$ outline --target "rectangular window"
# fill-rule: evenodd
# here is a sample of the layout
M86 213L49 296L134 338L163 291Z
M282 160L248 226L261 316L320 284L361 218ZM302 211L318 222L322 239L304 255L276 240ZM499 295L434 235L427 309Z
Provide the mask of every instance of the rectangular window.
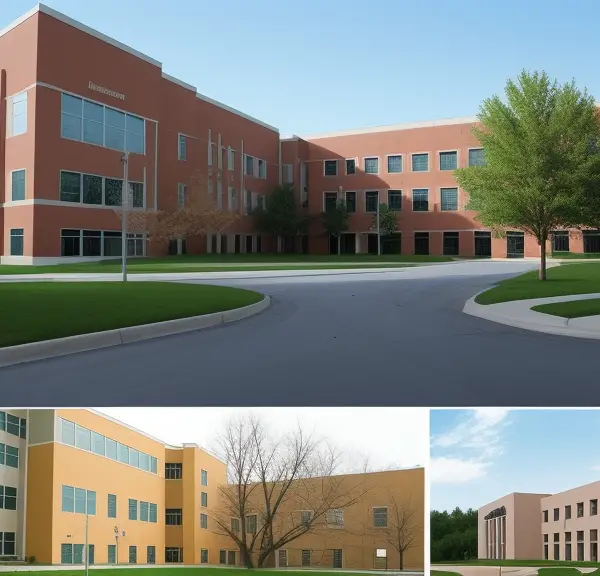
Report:
M549 518L548 511L549 510L544 510L542 514L543 518L543 523L547 523Z
M469 167L474 166L486 166L483 147L479 149L470 149L468 152L468 163Z
M554 508L553 513L553 517L554 521L558 521L559 519L559 510L558 508Z
M328 511L326 516L327 520L327 525L335 527L344 527L344 509L333 509Z
M63 202L70 202L81 203L81 174L72 172L61 171L60 176L60 194L59 199Z
M117 499L116 495L112 494L108 494L107 514L108 518L116 518L117 516Z
M285 549L280 549L278 550L279 560L279 566L282 567L288 567L287 550Z
M428 189L414 189L412 192L413 198L412 207L414 211L424 212L429 210L428 201Z
M208 529L208 518L207 514L201 514L200 517L200 528L204 529Z
M356 211L356 192L354 191L346 191L345 194L346 208L349 214L350 213L355 213Z
M107 555L109 564L116 564L116 545L114 544L109 544L108 547L108 553Z
M201 549L201 564L208 564L209 558L208 553L209 555L209 553L208 549Z
M223 565L224 565L227 563L227 559L226 550L220 550L219 557L219 563Z
M129 554L128 556L129 564L136 564L137 562L137 546L133 545L129 545Z
M0 486L0 508L7 510L16 510L17 504L17 489L13 487L5 486Z
M246 517L246 532L250 534L255 534L257 530L257 515L249 515L247 516Z
M10 434L17 436L19 436L20 424L20 418L11 414L6 413L6 431Z
M181 210L185 208L187 192L187 188L185 184L181 183L178 183L178 209Z
M302 525L306 525L310 524L313 518L313 511L301 511L300 514L300 522Z
M369 213L376 213L379 202L379 191L365 191L365 211Z
M140 521L145 522L149 522L149 504L148 502L140 501L140 506L139 510L140 514Z
M86 513L86 503L87 499L86 490L81 488L74 488L75 504L75 513L84 514Z
M207 507L207 496L208 496L206 492L202 492L201 495L201 506L203 507Z
M412 155L412 172L427 172L429 169L428 165L429 155L428 153L420 153Z
M267 164L265 160L259 159L258 162L258 172L259 178L264 179L268 178L267 177Z
M88 515L96 515L96 492L87 490L86 495L86 511Z
M207 486L208 484L208 480L207 471L203 470L201 470L201 485L203 486Z
M346 175L355 175L356 173L356 160L355 158L345 159L346 169Z
M61 564L73 564L73 544L61 544Z
M388 527L388 512L387 507L374 507L373 510L373 527Z
M379 174L379 157L369 157L364 159L365 165L365 174Z
M75 512L74 487L62 485L62 503L61 510L64 512Z
M126 464L129 464L129 447L120 443L118 443L118 458L119 462Z
M165 550L165 563L183 563L183 548L167 547Z
M583 502L579 502L581 503L577 503L577 518L580 518L584 516L584 507Z
M13 171L11 175L12 181L12 194L11 201L21 201L25 200L26 171L23 169Z
M230 146L228 149L228 156L227 154L228 162L228 170L230 171L234 171L235 169L235 152Z
M145 154L145 119L128 114L126 116L126 150L136 154Z
M166 525L177 526L182 525L182 509L165 509L165 521Z
M571 505L566 505L565 508L565 519L571 519Z
M104 142L104 106L89 101L83 100L83 141L85 142L103 146Z
M10 467L17 468L19 467L19 448L7 445L5 445L5 464Z
M16 136L21 135L27 132L27 92L23 92L12 97L12 126L11 135Z
M149 510L149 522L153 523L157 523L158 514L157 513L157 504L153 503L150 503Z
M82 196L82 200L84 204L98 205L102 205L103 201L103 177L98 176L83 174L83 178L81 190Z
M240 520L237 518L231 518L231 531L234 533L239 533L240 531Z
M324 211L326 212L330 210L334 210L337 205L337 193L333 192L324 192Z
M121 206L123 202L123 181L119 179L106 178L104 179L105 191L105 200L104 204L107 206Z
M301 563L302 567L311 566L311 550L302 550L301 553Z
M443 254L449 256L459 256L459 232L443 232Z
M138 511L138 501L135 499L129 499L128 502L128 516L129 520L137 520L138 518L137 509Z
M228 562L227 560L228 565L232 565L235 566L236 564L236 552L231 550L229 551L228 552Z
M125 114L120 111L108 108L105 108L105 136L104 141L107 148L121 151L125 151Z
M552 248L553 252L569 252L570 250L569 231L553 231L551 235L552 239Z
M594 516L598 514L598 499L594 499L590 500L590 516Z
M324 175L327 176L337 176L338 170L338 161L336 160L325 160L324 163Z
M393 211L402 211L402 191L398 190L388 190L388 204L389 208Z
M145 202L144 186L143 183L137 182L129 182L130 194L130 205L134 208L144 208Z
M458 210L458 188L441 188L441 211L454 211Z
M457 169L457 151L451 151L449 152L439 152L440 170L443 171L451 171Z
M178 160L183 161L185 161L187 157L187 139L185 135L179 133L178 138Z
M403 168L402 159L402 155L392 155L388 157L388 173L401 173Z
M182 463L165 463L165 478L168 479L178 479L178 480L182 478Z
M254 157L247 155L245 155L245 164L244 171L245 175L250 176L254 176Z
M10 256L24 256L24 231L23 227L18 229L10 229Z
M294 181L293 165L291 164L284 164L283 167L283 173L282 175L283 183L292 184Z

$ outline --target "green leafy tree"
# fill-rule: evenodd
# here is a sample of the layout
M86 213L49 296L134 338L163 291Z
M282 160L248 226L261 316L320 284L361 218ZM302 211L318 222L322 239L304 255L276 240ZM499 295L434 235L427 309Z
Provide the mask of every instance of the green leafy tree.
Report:
M381 236L390 236L397 232L397 213L391 209L388 205L383 203L379 205L379 228ZM377 231L377 214L373 215L372 227Z
M337 246L338 256L341 252L341 235L349 229L349 213L345 202L339 200L333 205L327 206L322 215L323 221L323 227L327 236L333 236L337 238Z
M431 511L430 520L431 562L460 562L477 557L477 511L470 509L463 511L458 507L450 513L446 511Z
M307 225L307 218L299 211L295 196L293 187L288 185L282 185L274 188L266 197L265 202L265 206L256 208L252 213L257 229L264 234L270 234L276 237L289 238L295 237L305 232Z
M546 280L546 245L552 230L592 226L598 222L598 193L600 181L600 155L597 148L600 138L600 126L594 99L584 90L578 89L574 82L563 84L551 80L545 72L523 72L514 80L509 80L505 86L506 102L496 96L486 99L481 106L478 118L480 124L472 130L484 149L484 165L458 169L454 172L458 183L469 195L468 209L476 211L481 222L501 236L509 229L517 229L535 237L540 247L539 280Z

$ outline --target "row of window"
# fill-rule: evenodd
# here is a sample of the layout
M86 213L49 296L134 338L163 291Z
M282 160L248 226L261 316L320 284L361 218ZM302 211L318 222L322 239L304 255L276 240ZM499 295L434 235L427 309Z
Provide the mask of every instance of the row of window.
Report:
M4 411L0 411L0 430L5 431L8 433L24 439L26 438L26 419L11 414Z
M89 452L123 463L153 474L157 474L158 466L158 462L157 458L104 436L67 420L59 417L60 429L60 441L64 444L76 447Z
M145 119L81 98L61 93L61 137L68 139L93 144L120 151L126 151L138 154L145 154Z
M598 529L591 529L589 532L589 557L587 560L591 562L598 562ZM576 547L576 556L575 560L582 562L586 560L584 557L585 541L584 531L576 531L577 540ZM565 550L564 560L569 561L573 560L572 555L572 532L564 532L564 552ZM553 560L561 560L560 555L560 533L554 533L553 538ZM549 560L549 545L548 534L543 534L544 559Z
M583 253L600 253L600 230L582 230L583 249ZM552 252L570 252L570 235L568 231L552 231Z
M117 257L122 255L122 233L118 231L84 230L71 229L62 229L60 233L61 243L61 256L66 257ZM127 233L127 255L133 257L140 257L145 255L146 241L144 234Z
M165 524L171 526L180 526L184 523L182 523L183 510L178 508L179 509L166 509L165 514ZM208 529L208 515L205 513L200 513L200 528L204 529ZM202 506L207 507L207 497L206 493L202 493Z
M594 516L598 515L598 499L589 499L588 514L590 516ZM576 517L580 518L584 517L584 502L578 502L576 505ZM572 518L572 505L564 505L564 520L568 520ZM553 508L553 521L560 521L560 508ZM542 513L543 521L546 524L549 520L549 511L545 509Z
M458 151L444 151L438 153L438 167L440 171L455 171L458 167ZM426 172L430 171L429 152L411 154L411 172ZM401 174L404 170L404 157L401 153L394 155L387 155L387 174ZM380 174L380 156L363 157L363 169L366 174ZM336 177L340 175L340 159L323 160L323 175L329 177ZM483 149L469 149L468 154L468 166L485 166L485 161ZM345 164L345 175L356 175L358 168L358 158L349 158L344 160ZM284 172L284 182L291 182L294 176L289 167Z
M105 206L120 207L123 202L123 179L109 178L101 176L61 170L60 177L60 190L59 197L60 201L65 202ZM144 185L140 182L134 182L128 181L128 205L134 208L144 208L145 202Z
M176 480L182 479L183 475L183 463L165 463L165 479ZM201 469L201 486L208 486L208 471ZM203 500L206 495L203 491ZM204 503L203 506L207 506Z
M19 447L14 447L0 442L0 465L4 465L10 467L19 468Z
M440 195L441 200L440 207L441 211L457 211L459 207L459 201L458 188L440 188ZM412 211L417 212L428 212L430 209L429 194L429 189L412 189ZM376 213L378 205L383 201L380 198L380 191L376 190L371 191L367 190L364 193L364 208L366 213ZM387 190L387 205L394 211L402 211L403 195L402 190ZM357 196L359 193L355 191L344 191L344 198L345 205L349 213L353 213L357 212ZM334 192L324 192L323 206L323 210L326 211L336 206L339 199L338 193Z

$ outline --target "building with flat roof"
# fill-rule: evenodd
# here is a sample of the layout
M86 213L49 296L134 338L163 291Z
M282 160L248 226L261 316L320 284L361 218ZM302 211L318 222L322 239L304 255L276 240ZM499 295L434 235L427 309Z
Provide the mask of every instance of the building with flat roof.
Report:
M483 559L498 559L587 561L598 562L598 531L600 527L600 518L598 512L598 500L600 496L600 481L575 488L556 494L529 494L513 493L478 509L478 558Z
M88 559L93 564L160 564L169 563L227 565L239 566L243 563L239 548L231 537L219 527L217 520L229 517L224 501L224 491L227 487L227 466L219 457L193 444L171 446L143 432L92 410L0 410L0 557L35 558L36 562L52 564L83 564L87 524ZM327 512L328 525L311 530L278 550L275 561L281 566L363 569L382 568L398 569L399 553L390 543L390 533L394 528L393 505L409 498L415 512L410 523L414 543L403 556L406 568L424 569L424 474L422 468L365 474L336 476L330 479L310 478L302 481L303 490L322 489L330 480L369 488L356 502L343 509ZM308 511L290 498L282 507L281 518L299 522ZM256 514L245 517L248 534L260 522L262 507L256 505ZM241 526L240 520L232 517L231 525ZM277 524L274 537L286 526Z
M173 212L191 201L199 182L220 210L236 213L238 219L221 233L175 239L167 243L150 242L143 231L130 231L126 245L131 257L189 253L244 253L281 250L322 253L377 253L378 243L372 220L378 204L385 203L400 215L398 233L383 240L382 252L425 255L519 257L540 255L535 240L517 231L509 231L506 238L496 238L476 220L476 214L466 209L467 196L453 178L453 169L484 162L481 148L471 132L475 117L395 125L302 137L280 138L279 129L201 94L196 88L163 72L161 63L40 3L0 33L0 97L7 102L0 115L0 263L37 264L117 258L121 255L121 210L124 175L122 153L130 151L127 201L131 210ZM267 195L278 184L293 185L299 209L314 217L306 235L274 239L257 231L250 212L264 203ZM551 248L556 251L600 252L600 230L570 231L555 231ZM344 198L351 213L349 230L339 239L325 237L319 213L336 200Z

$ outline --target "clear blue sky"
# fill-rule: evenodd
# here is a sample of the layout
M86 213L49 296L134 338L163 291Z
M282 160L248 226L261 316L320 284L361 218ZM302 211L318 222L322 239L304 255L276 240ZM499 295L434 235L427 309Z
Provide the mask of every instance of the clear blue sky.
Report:
M376 0L367 3L356 0L47 0L46 4L161 61L166 72L196 86L199 91L280 128L282 133L306 133L476 114L481 99L503 90L505 80L523 69L542 69L562 81L574 78L600 100L600 75L597 67L599 0ZM33 7L31 0L1 0L0 23L2 27Z
M512 492L556 493L585 484L600 480L600 454L597 443L600 436L600 410L523 410L483 409L475 411L447 410L431 412L430 422L431 436L431 508L439 510L451 510L457 507L474 509Z

